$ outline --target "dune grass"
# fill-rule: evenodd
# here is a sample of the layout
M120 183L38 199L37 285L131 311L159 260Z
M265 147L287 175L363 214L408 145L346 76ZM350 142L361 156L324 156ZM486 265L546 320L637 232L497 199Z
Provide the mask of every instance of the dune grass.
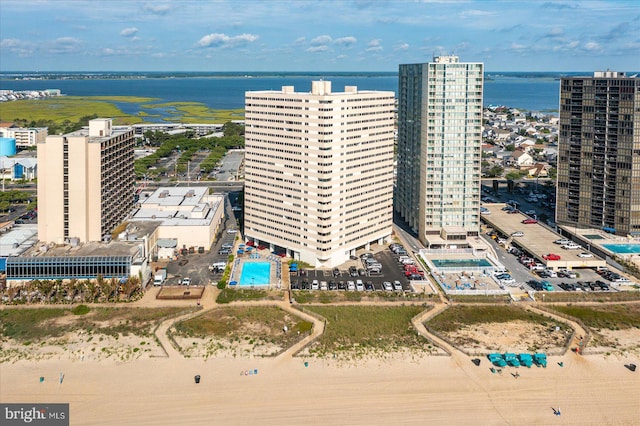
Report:
M535 297L538 302L550 303L557 302L599 302L604 303L608 302L631 301L640 301L640 292L636 291L620 291L616 292L560 292L546 293L543 299L541 296Z
M84 315L75 315L72 308L4 309L0 311L0 334L4 338L9 338L24 342L60 336L68 332L81 330L109 335L126 334L131 334L147 336L151 333L153 327L163 319L185 311L185 308L111 308L91 307L88 312L83 308Z
M225 304L237 301L266 300L283 300L282 292L257 289L223 288L215 301L218 303Z
M418 335L411 323L411 318L427 308L423 306L320 306L313 305L304 307L304 311L319 315L326 319L326 325L324 333L320 336L310 349L310 353L323 357L332 354L344 353L355 356L381 352L389 353L403 349L423 349L428 344L425 339Z
M453 332L463 326L484 323L504 323L518 320L545 325L563 325L550 319L514 306L498 305L474 305L470 306L460 305L455 305L431 319L426 324L429 329L437 333L442 332L442 333Z
M288 329L294 332L308 333L312 327L312 323L301 319L273 306L234 307L230 306L211 310L199 316L178 323L175 327L176 335L202 338L211 337L236 337L240 338L247 336L254 338L273 336L284 337L283 327L286 325Z
M563 306L557 305L551 306L547 306L547 309L554 310L579 319L588 327L595 329L603 329L616 330L634 328L640 328L640 304L632 303L631 304L601 305L569 305Z

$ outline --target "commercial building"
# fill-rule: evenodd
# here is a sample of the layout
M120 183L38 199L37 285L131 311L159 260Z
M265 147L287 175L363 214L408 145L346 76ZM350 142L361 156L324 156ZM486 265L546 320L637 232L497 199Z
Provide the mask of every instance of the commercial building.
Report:
M144 223L155 223L157 228L155 236L159 243L150 244L151 255L157 257L171 257L176 254L174 249L167 251L161 249L168 245L177 249L191 249L208 252L220 229L224 216L224 199L222 195L209 193L208 187L162 187L150 194L143 192L140 197L140 203L133 212L129 221L129 229L126 233L135 235L136 230L131 230L132 224L139 227Z
M394 197L394 208L417 234L421 242L430 248L449 247L466 247L470 244L467 237L477 236L479 231L483 89L483 63L461 63L457 56L438 56L432 62L421 64L404 64L399 67L397 181Z
M566 77L561 79L560 102L560 130L558 151L556 224L566 227L590 227L621 235L640 236L640 113L640 79L637 75L627 76L621 72L606 71L583 77Z
M45 141L48 134L48 128L25 128L17 127L11 123L2 123L0 126L0 137L11 138L15 139L16 146L22 148L33 147L37 146L37 144Z
M343 92L332 92L330 81L313 81L311 92L295 92L293 86L283 86L282 90L247 92L245 98L245 236L276 251L283 252L317 267L331 267L343 263L360 247L367 247L372 242L383 242L391 235L394 128L394 92L360 91L356 86L346 86Z
M38 186L38 204L39 210L38 237L41 241L59 243L75 238L78 242L100 241L111 233L131 211L134 201L134 134L132 129L113 130L111 119L94 119L89 122L89 127L66 135L52 135L47 137L45 142L38 143L37 149L39 173Z

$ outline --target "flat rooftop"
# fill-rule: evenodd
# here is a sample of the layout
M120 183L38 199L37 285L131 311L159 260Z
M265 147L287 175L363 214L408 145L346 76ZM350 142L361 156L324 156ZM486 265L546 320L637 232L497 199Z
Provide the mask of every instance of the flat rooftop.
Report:
M145 198L146 192L142 194L140 207L133 213L131 221L160 221L162 225L199 226L208 226L213 219L218 208L223 208L223 196L215 194L209 196L207 187L161 187Z
M140 249L141 242L134 242L130 243L113 241L109 243L97 242L92 242L75 246L68 244L64 245L40 244L34 247L25 254L31 257L43 257L88 256L131 256L135 258ZM42 248L46 246L46 250Z
M540 223L530 224L523 224L522 221L531 218L521 212L510 214L501 209L507 205L502 203L491 204L483 203L483 207L487 208L490 213L482 215L482 220L499 232L507 236L509 243L525 250L539 261L551 269L593 268L600 266L606 266L606 261L595 255L590 258L582 258L577 255L588 250L565 250L553 241L566 238L555 232L551 228ZM546 260L542 257L550 253L560 255L560 260ZM521 231L525 234L521 237L511 237L511 233Z

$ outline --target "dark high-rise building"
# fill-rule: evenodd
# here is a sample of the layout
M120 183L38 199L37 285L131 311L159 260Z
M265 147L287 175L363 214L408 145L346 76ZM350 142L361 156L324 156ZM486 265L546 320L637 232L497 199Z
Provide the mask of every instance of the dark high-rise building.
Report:
M557 188L557 200L556 221L559 225L597 228L620 235L640 235L640 79L636 76L626 76L623 72L594 72L593 77L570 77L561 79L560 106L560 125Z

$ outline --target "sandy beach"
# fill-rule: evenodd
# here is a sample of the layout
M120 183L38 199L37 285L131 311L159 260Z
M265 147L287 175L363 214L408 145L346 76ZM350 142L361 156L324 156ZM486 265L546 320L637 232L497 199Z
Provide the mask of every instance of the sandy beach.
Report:
M146 358L123 363L111 360L63 360L21 361L0 366L0 401L5 402L69 402L71 425L111 425L118 424L157 425L188 424L436 424L531 425L536 424L631 425L640 423L640 372L630 372L623 364L640 360L614 357L582 356L571 353L561 357L550 357L548 368L503 369L502 374L492 373L486 360L478 367L458 357L436 356L415 360L400 358L391 362L371 359L357 363L343 364L311 358L186 359L182 358ZM554 416L553 409L561 406L561 417ZM201 374L201 383L195 384L194 377ZM64 381L59 385L59 373L64 373ZM247 370L257 370L257 374L245 375ZM519 371L518 379L511 375Z

